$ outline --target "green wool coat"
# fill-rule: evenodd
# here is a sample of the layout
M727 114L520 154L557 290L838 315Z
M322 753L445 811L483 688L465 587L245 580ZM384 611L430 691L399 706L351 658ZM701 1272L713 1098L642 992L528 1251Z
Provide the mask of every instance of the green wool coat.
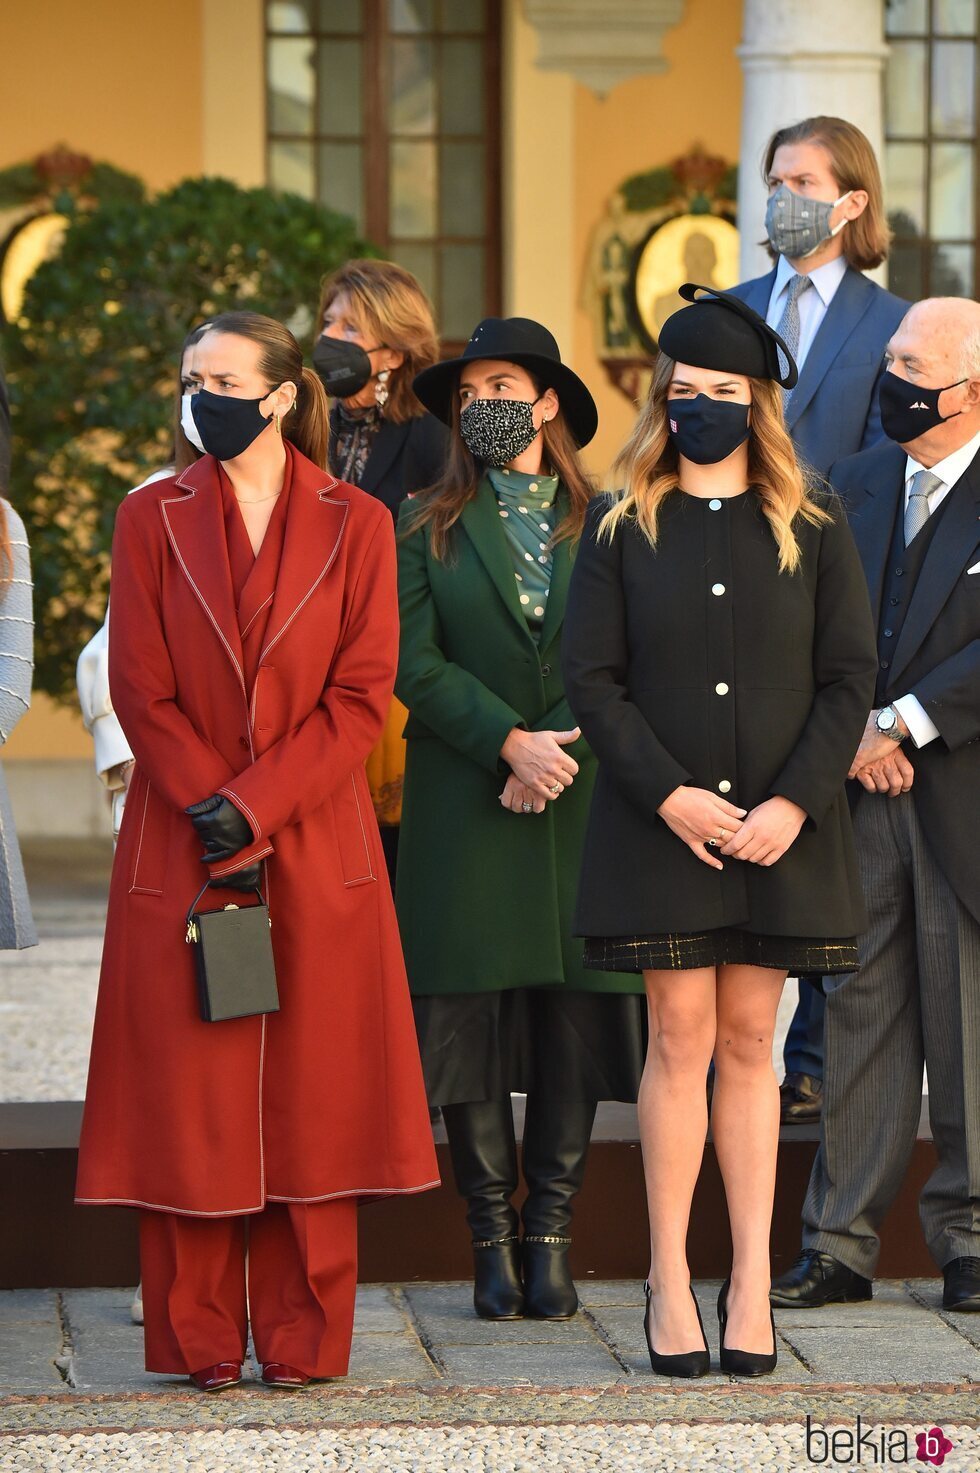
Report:
M551 588L539 644L531 635L518 598L514 567L492 488L485 480L453 529L453 554L442 562L433 558L427 526L409 533L399 544L400 656L395 692L409 709L403 811L397 870L396 901L410 984L414 994L472 993L548 985L589 992L642 992L642 978L584 969L581 940L572 936L572 918L597 763L583 739L568 748L581 768L572 785L540 815L513 814L498 802L509 771L498 756L506 736L515 725L531 730L572 730L576 725L564 695L559 644L574 550L567 541L555 548ZM410 526L415 509L406 501L399 520L400 539ZM558 520L567 510L567 494L559 490Z

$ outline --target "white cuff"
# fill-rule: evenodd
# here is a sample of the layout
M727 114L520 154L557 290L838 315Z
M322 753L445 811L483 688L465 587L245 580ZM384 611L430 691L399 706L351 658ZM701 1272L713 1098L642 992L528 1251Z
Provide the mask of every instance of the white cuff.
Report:
M111 712L93 720L91 727L95 751L95 766L100 777L107 786L112 786L109 775L119 764L132 760L133 754L127 742L117 717Z
M939 731L916 696L909 694L891 702L894 709L901 716L909 730L911 740L916 748L921 748L941 736Z

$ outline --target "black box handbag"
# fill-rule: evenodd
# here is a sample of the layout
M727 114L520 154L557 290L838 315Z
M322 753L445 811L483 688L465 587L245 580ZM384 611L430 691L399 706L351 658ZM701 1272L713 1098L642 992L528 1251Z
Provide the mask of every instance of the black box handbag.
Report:
M258 888L259 903L245 907L230 904L219 910L197 912L195 908L208 888L207 883L192 903L187 916L186 942L194 947L200 1011L203 1021L213 1022L279 1011L279 1001L272 946L269 911Z

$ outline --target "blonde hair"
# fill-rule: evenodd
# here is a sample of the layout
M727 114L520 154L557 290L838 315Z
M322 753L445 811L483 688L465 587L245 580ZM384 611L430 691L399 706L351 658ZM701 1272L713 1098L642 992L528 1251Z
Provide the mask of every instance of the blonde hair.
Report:
M772 380L750 378L752 397L748 447L750 486L757 495L778 547L780 572L795 572L800 562L800 548L793 528L798 516L816 525L830 520L830 515L812 498L816 479L802 468L784 424L781 387ZM632 434L615 462L615 470L622 475L624 485L599 523L599 535L610 540L622 521L633 519L652 547L657 545L659 508L665 497L679 486L679 456L668 430L667 397L676 366L674 360L661 353L656 362L649 393Z
M861 189L868 194L868 202L861 215L847 223L842 235L843 253L849 265L860 272L877 267L886 259L891 239L885 211L880 170L870 141L856 126L839 117L818 115L779 129L772 135L767 146L763 166L763 179L767 184L777 148L809 142L822 145L829 155L831 171L841 194ZM767 244L770 255L776 258L771 246Z
M346 293L350 302L351 314L360 332L370 345L382 344L403 354L404 360L400 367L392 370L388 384L389 395L384 412L386 420L397 424L420 416L426 411L412 390L412 381L417 374L439 360L439 345L432 307L420 284L410 272L393 262L373 259L355 259L348 262L323 280L315 332L322 331L324 314L338 296Z

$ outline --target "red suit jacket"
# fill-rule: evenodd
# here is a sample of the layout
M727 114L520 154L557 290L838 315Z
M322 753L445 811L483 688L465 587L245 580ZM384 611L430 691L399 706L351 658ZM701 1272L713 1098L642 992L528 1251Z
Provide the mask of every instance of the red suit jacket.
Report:
M127 497L118 512L113 554L110 678L112 701L137 760L114 864L79 1160L77 1201L95 1204L122 1203L198 1216L258 1212L268 1200L305 1202L421 1191L439 1182L398 932L363 764L381 731L395 679L398 635L394 537L389 511L369 496L321 471L288 444L290 491L280 567L254 684L248 689L229 570L217 463L207 455L179 477L156 482ZM262 857L282 1010L278 1014L208 1024L199 1017L192 950L184 941L186 910L206 878L199 842L184 808L216 792L227 794L253 827L254 842L232 860L212 867L220 873ZM209 890L202 905L218 907L238 894Z

